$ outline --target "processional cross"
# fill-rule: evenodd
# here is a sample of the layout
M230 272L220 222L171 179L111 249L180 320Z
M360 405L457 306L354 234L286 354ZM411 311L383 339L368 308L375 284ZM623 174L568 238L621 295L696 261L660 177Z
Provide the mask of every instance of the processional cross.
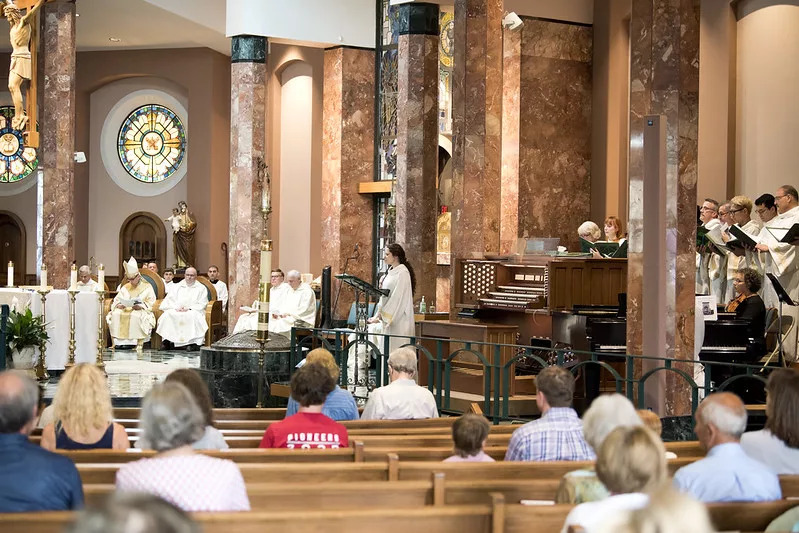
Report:
M2 0L3 13L10 25L10 39L12 50L8 87L14 104L15 112L12 122L13 128L24 132L27 146L38 148L39 144L39 134L36 130L37 116L37 82L36 75L37 69L38 27L38 12L42 4L49 0ZM23 101L22 87L25 80L29 81ZM21 14L24 9L26 14Z

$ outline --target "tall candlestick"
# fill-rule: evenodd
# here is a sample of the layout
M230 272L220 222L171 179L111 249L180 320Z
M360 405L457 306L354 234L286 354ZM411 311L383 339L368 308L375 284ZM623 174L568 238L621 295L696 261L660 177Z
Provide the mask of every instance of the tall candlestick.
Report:
M105 284L104 280L105 276L104 265L100 264L98 268L98 291L103 291L105 290L104 285Z
M13 261L9 261L8 266L7 275L8 273L8 279L7 286L9 287L13 287L14 285L14 266Z
M75 264L74 263L71 267L70 276L70 284L68 288L72 289L76 287L77 283L77 268Z
M47 281L48 283L47 274L47 270L45 265L42 265L42 266L40 270L40 288L43 290L47 288Z
M103 329L104 319L104 302L106 291L101 288L97 293L99 302L98 304L99 308L98 323L98 338L97 345L96 366L105 372L105 367L103 359L103 353L105 342L104 327ZM103 280L104 271L101 264L98 273L98 280ZM100 282L102 287L103 287L102 282Z

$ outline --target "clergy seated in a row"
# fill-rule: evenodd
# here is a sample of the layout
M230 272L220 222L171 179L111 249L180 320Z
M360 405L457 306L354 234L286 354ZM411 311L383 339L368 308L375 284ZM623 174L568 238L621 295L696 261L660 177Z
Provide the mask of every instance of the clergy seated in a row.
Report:
M131 257L127 263L123 263L123 267L127 281L119 287L118 292L112 303L111 309L106 318L114 346L127 346L136 345L137 351L141 351L144 342L149 340L152 330L156 323L152 308L156 301L156 297L151 285L142 280L135 258Z
M193 267L189 267L185 271L183 280L176 287L163 301L160 307L162 313L158 321L157 332L163 339L172 343L174 347L187 347L192 348L202 345L208 326L205 319L205 310L209 300L206 287L197 281L197 270Z
M212 265L208 267L208 279L214 286L216 290L218 300L222 302L222 307L223 313L226 313L228 300L228 289L226 284L219 279L219 271L218 266Z
M270 292L269 305L271 310L279 310L282 299L289 286L285 282L285 275L281 269L277 268L272 270L270 280ZM256 299L250 308L241 307L241 309L246 312L240 316L236 324L233 332L234 334L246 331L257 331L259 303Z
M72 290L76 290L80 292L92 292L100 290L99 284L91 278L91 271L89 266L83 265L78 270L77 282L69 288Z
M282 284L282 271L278 270L272 271L270 295L269 332L287 335L293 327L310 328L314 326L316 315L316 296L312 288L307 284L301 282L301 274L296 270L289 271L286 276L287 282ZM234 333L257 329L257 309L241 317L235 328ZM257 302L253 306L257 308Z

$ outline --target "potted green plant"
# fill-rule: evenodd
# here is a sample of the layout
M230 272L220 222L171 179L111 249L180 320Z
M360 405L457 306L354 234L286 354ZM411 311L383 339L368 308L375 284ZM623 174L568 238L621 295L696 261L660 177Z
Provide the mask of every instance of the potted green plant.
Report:
M34 316L30 308L22 312L12 310L9 315L6 337L6 350L11 356L13 368L23 370L32 371L38 360L39 349L49 338L44 321L42 316Z

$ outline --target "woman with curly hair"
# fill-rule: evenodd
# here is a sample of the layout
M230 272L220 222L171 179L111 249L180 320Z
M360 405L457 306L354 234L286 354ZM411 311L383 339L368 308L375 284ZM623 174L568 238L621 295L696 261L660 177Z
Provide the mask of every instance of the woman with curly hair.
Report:
M113 422L113 412L110 394L104 373L93 364L79 364L67 370L61 378L53 402L53 410L54 422L46 425L43 429L41 443L42 447L52 451L60 449L65 450L108 449L127 450L130 446L127 434L123 426Z

